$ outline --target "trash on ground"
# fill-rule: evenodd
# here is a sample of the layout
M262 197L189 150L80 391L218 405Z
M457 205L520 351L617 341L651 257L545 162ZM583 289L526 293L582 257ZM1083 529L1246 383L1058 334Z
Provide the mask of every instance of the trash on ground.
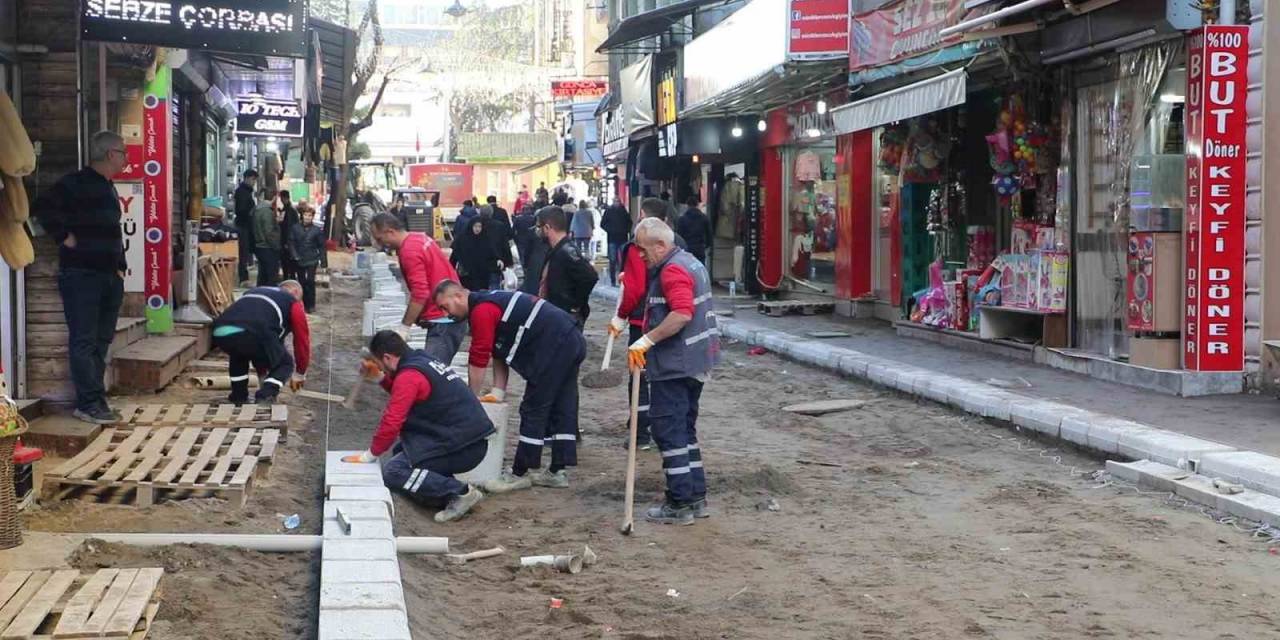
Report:
M764 355L769 352L763 347L757 346L748 350L747 353L748 355L755 356Z
M986 379L984 383L994 386L1004 388L1031 388L1033 385L1023 377L1016 377L1011 379L993 378Z
M821 339L842 338L847 337L851 337L851 333L839 331L810 331L805 334L811 338Z
M678 598L681 594L677 590L673 588L669 588L666 593L667 596L674 598Z
M295 513L287 516L282 516L282 524L286 530L292 530L298 528L300 525L300 515Z

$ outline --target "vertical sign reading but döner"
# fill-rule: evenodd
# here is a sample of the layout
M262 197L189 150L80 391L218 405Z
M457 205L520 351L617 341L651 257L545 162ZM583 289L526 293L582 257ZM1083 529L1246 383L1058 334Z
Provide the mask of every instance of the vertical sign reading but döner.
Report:
M1246 169L1246 115L1248 50L1246 26L1206 26L1189 36L1187 51L1186 133L1187 147L1187 198L1185 214L1185 314L1183 332L1183 356L1185 369L1205 371L1238 371L1244 369L1245 209Z
M171 212L171 184L169 169L171 161L170 134L171 125L169 108L171 71L166 65L159 65L152 80L145 86L143 100L143 120L144 278L145 312L148 333L164 333L173 330L173 311L170 298L172 267L170 240Z

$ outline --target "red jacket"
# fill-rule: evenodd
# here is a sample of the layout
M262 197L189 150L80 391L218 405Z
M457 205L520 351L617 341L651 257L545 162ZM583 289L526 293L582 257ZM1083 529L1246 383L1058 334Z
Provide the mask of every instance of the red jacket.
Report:
M431 384L420 371L406 368L393 375L386 375L380 384L391 395L372 440L369 451L375 455L380 455L390 449L398 438L410 410L414 404L427 400L431 393Z
M399 263L409 290L410 302L426 303L418 322L434 320L445 317L446 313L435 304L432 295L436 286L443 280L460 281L457 273L436 242L420 232L410 232L399 249Z
M619 302L617 316L628 320L634 326L643 327L643 317L644 301L648 291L647 272L648 267L639 249L633 242L626 246L626 252L623 258L621 283L622 291L622 296Z

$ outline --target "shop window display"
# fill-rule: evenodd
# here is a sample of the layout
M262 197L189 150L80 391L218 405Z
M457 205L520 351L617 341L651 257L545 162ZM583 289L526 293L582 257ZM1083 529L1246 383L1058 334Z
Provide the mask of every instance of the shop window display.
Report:
M790 241L788 260L790 276L799 280L810 282L830 292L835 277L835 251L837 243L837 192L835 150L834 140L798 149L793 156L788 214L788 228Z

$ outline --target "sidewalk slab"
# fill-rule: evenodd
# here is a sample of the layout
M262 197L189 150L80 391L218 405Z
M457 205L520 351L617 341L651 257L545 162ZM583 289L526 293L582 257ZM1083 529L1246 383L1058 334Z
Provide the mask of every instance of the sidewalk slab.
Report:
M1274 495L1280 495L1280 459L1255 452L1237 451L1208 453L1201 456L1198 472L1206 476L1222 478L1231 482L1240 484L1248 488Z
M407 617L404 611L392 609L321 609L319 617L319 640L411 640L408 625Z
M320 594L320 610L361 609L370 610L385 609L407 611L402 590L395 584L331 584L322 586Z
M331 561L398 561L395 539L328 539L323 542L322 549L322 562Z
M394 502L388 488L384 486L373 487L363 486L327 486L327 494L330 501L376 501L384 504L394 517Z

